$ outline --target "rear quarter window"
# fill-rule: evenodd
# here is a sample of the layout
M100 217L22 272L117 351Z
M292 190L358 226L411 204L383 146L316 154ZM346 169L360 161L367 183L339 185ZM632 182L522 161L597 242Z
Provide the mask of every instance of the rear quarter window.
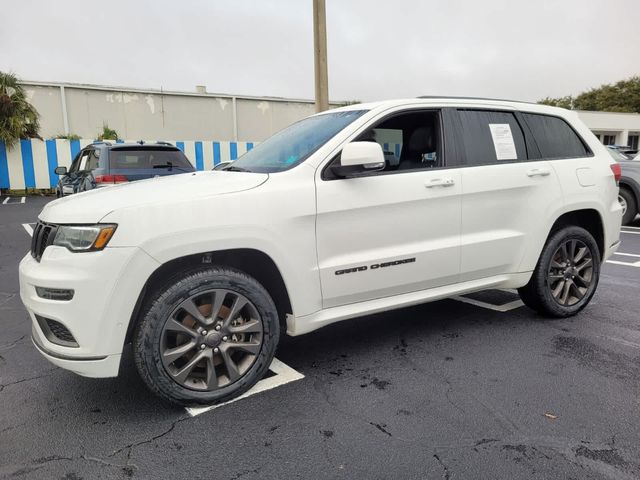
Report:
M548 115L528 113L522 113L525 120L534 138L540 152L539 158L548 159L569 158L586 157L592 154L584 142L568 123L564 119Z

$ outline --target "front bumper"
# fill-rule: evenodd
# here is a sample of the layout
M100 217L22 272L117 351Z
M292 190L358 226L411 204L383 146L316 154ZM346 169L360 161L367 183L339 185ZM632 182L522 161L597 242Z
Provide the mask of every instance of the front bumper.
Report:
M615 242L606 249L602 259L602 263L604 264L604 262L614 255L614 254L618 249L622 241L618 240Z
M81 358L56 354L48 350L44 345L40 344L40 337L34 327L32 333L32 341L37 350L50 362L59 367L73 372L79 375L93 378L112 377L117 376L121 358L121 354L95 358Z
M159 264L142 250L135 247L107 248L99 252L73 253L63 247L48 246L39 263L29 253L22 259L19 269L21 298L32 320L32 335L34 344L48 360L56 365L85 376L96 377L116 376L130 319L139 295L146 281ZM36 315L59 323L68 330L76 341L77 346L62 345L44 331L36 319ZM66 301L44 299L37 295L36 287L74 290L73 299Z

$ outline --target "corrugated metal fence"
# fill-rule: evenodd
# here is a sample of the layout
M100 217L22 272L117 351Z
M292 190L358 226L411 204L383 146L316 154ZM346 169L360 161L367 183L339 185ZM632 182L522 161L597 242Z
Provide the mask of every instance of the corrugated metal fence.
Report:
M56 187L59 177L53 172L57 166L70 166L72 160L82 148L95 141L91 139L69 140L59 139L42 140L34 139L22 140L10 150L5 147L4 143L0 142L0 189L22 190L26 188L45 189ZM209 170L222 161L235 160L258 143L250 142L209 141L169 141L182 150L197 170ZM148 143L155 143L154 139Z

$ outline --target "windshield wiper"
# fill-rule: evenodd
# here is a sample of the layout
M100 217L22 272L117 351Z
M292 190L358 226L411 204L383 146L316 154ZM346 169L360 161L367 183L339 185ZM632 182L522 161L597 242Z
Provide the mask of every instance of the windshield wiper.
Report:
M190 170L183 167L173 165L170 161L165 164L155 165L151 168L155 169L158 168L162 168L173 169L173 168L186 172L190 171Z
M249 170L241 167L233 166L233 165L222 169L222 170L227 171L248 172L252 172Z

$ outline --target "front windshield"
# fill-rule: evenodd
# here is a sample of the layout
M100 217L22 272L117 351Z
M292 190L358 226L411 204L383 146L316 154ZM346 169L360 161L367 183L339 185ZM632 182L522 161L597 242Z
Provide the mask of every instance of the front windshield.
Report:
M273 173L287 170L301 163L340 131L363 114L365 110L335 112L309 117L298 122L277 133L245 154L226 169L232 171L246 171L262 173Z

